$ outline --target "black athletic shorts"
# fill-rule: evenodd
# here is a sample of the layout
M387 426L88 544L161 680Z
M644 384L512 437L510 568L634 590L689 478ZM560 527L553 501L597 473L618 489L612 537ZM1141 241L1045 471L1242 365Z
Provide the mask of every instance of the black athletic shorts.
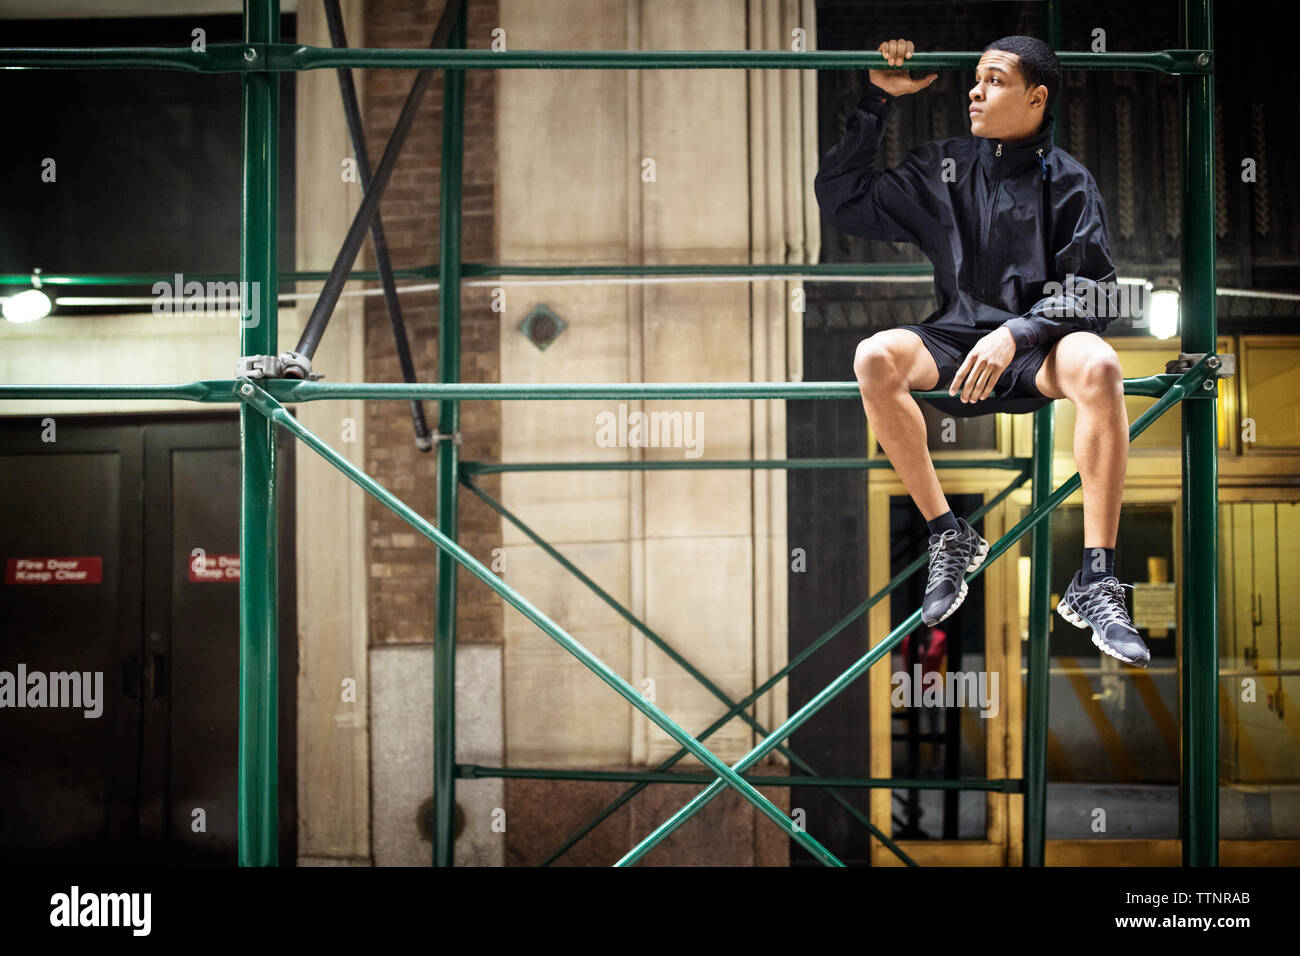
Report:
M1042 395L1035 385L1035 376L1056 340L1024 350L1017 349L1009 365L999 378L992 392L982 401L973 404L961 402L960 397L924 400L943 412L960 417L973 417L998 412L1016 414L1031 412L1048 405L1052 400ZM920 337L933 358L939 371L939 379L933 390L947 389L974 345L992 330L961 325L928 322L918 324L897 326L915 333Z

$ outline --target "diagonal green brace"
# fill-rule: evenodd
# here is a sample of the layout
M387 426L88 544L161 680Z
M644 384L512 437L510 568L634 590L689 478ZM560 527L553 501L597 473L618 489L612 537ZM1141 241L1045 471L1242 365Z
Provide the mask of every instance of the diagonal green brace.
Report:
M501 503L474 483L470 477L462 473L461 481L494 510L512 523L624 619L645 636L716 698L729 708L728 713L738 716L758 734L765 737L770 733L763 725L749 714L747 708L739 706L720 688L663 639ZM855 816L879 839L906 861L911 862L905 854L846 798L837 792L831 791L828 796ZM782 744L777 750L806 774L814 778L820 776L812 765Z
M887 636L789 718L766 739L730 769L742 773L772 750L832 699L854 682L921 623L921 611L918 607ZM967 575L966 580L971 581L1070 496L1082 483L1078 471L992 545L985 560L977 570ZM1212 353L1204 356L1175 382L1129 429L1130 443L1166 411L1201 388L1203 382L1213 378L1213 370L1207 363L1214 357ZM615 865L621 867L635 863L720 793L721 781L715 781L636 846Z
M280 404L251 380L240 377L236 392L246 405L257 410L273 423L288 430L355 483L382 503L486 584L574 656L601 679L754 805L825 865L843 867L843 863L759 792L658 708L648 702L629 684L548 617L447 536L301 424Z
M927 559L923 553L901 571L881 590L868 598L786 663L783 667L728 710L701 733L697 739L705 740L776 685L797 667L925 566ZM639 783L614 800L543 861L542 866L550 865L644 788L646 783ZM915 862L891 840L882 833L851 803L848 807L851 816L883 841L884 845L909 866L916 866ZM1029 479L1027 468L1008 486L973 512L968 520L976 522ZM654 769L659 772L666 771L689 753L683 748Z

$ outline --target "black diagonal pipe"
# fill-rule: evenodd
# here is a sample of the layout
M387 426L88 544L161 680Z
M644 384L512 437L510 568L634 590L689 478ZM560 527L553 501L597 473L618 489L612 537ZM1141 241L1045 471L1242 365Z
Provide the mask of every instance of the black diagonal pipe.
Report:
M413 384L416 378L400 304L395 285L381 214L376 208L370 228L372 243L401 371L405 382ZM372 187L370 163L364 133L362 129L357 96L351 69L337 69L343 105L363 193L369 193ZM346 48L348 44L338 0L322 0L332 44L336 48ZM422 401L411 400L410 405L417 446L421 451L430 451L432 446Z
M309 358L314 354L357 256L390 178L405 140L415 119L420 103L432 80L435 71L431 68L419 71L373 177L371 188L366 191L295 351ZM430 49L445 47L464 0L448 0L429 44ZM285 378L305 378L302 369L286 369Z

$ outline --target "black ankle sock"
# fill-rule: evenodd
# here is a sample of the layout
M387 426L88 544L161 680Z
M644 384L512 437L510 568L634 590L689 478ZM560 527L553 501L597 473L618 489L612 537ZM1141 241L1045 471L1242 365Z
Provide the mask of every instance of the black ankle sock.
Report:
M1084 548L1083 553L1083 558L1081 578L1081 584L1087 586L1105 577L1114 575L1115 550L1111 548Z
M959 531L961 530L956 518L951 510L949 510L935 519L927 522L928 529L932 535L938 535L948 530Z

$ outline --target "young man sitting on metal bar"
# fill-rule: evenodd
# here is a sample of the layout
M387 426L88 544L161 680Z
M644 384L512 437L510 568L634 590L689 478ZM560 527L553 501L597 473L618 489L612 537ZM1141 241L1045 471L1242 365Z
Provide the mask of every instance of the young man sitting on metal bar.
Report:
M1114 574L1114 554L1129 446L1121 367L1114 349L1100 336L1114 313L1115 281L1103 201L1092 175L1078 161L1053 144L1054 122L1049 113L1060 83L1060 62L1046 42L1013 35L993 42L982 52L968 96L972 134L916 145L893 170L875 169L879 145L897 97L927 88L938 74L913 79L903 70L870 70L866 91L849 117L844 138L824 156L814 187L823 214L834 227L854 236L916 244L933 263L938 309L922 322L880 331L859 343L853 363L865 411L877 439L929 526L929 574L921 617L931 627L955 613L967 595L966 573L980 566L990 546L946 501L929 453L925 420L911 390L946 390L950 398L928 400L943 412L959 416L1030 412L1065 397L1078 408L1073 448L1082 483L1084 518L1083 562L1055 610L1078 628L1091 627L1093 644L1118 660L1145 668L1150 656L1126 609L1123 587ZM911 41L887 40L878 48L890 66L901 66L915 50Z

